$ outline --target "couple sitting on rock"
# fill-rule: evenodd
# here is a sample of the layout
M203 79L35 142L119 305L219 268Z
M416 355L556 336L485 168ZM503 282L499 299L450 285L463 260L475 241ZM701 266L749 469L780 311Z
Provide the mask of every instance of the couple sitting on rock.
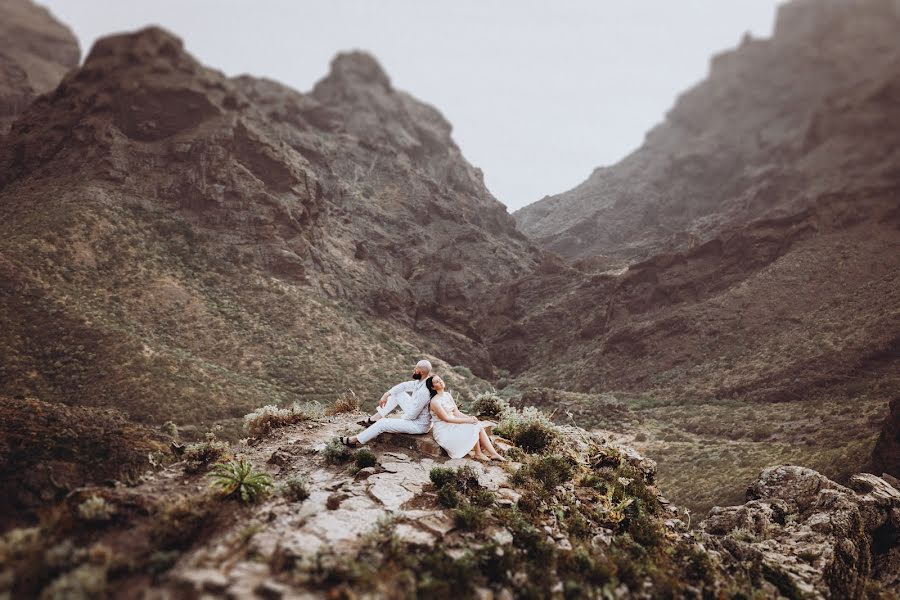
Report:
M427 360L421 360L416 365L411 380L396 385L383 395L374 414L366 419L367 428L356 436L341 438L342 443L351 446L367 443L382 433L424 434L431 430L435 440L452 458L460 458L472 452L477 460L507 460L494 449L485 427L493 424L461 413L449 392L445 391L445 383L439 375L432 375L432 364ZM385 418L398 406L403 410L401 418Z

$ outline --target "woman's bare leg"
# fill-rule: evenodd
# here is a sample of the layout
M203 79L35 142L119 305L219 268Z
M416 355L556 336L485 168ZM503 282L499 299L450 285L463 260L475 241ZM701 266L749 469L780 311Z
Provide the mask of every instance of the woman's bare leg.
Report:
M497 452L485 430L481 428L479 438L480 445L491 458L503 461L508 460Z
M475 459L481 461L485 461L490 460L489 457L484 454L481 449L480 440L475 443L472 451Z

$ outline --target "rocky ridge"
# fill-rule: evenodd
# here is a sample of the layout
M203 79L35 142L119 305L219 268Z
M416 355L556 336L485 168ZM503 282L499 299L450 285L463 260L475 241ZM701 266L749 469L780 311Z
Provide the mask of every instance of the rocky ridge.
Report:
M358 593L389 597L411 596L505 598L531 593L546 597L592 597L599 592L621 598L698 597L755 593L757 597L859 598L896 591L899 492L875 476L858 476L847 489L807 469L787 466L767 469L749 489L747 505L718 509L693 533L686 530L684 513L667 502L654 487L655 465L633 451L576 428L564 428L559 454L529 455L501 443L517 461L506 466L428 455L378 444L368 466L348 469L327 445L333 436L355 428L356 412L286 427L236 449L240 456L273 476L278 484L301 476L309 497L277 495L251 506L213 497L202 475L191 475L180 462L153 474L137 487L85 488L73 492L53 517L37 528L7 532L0 547L4 563L16 569L1 580L14 593L69 589L129 597L143 588L145 597L263 597L268 598L349 597ZM563 470L543 471L543 466L567 465ZM457 509L448 508L447 498L455 498ZM19 570L29 560L28 578ZM83 508L88 502L105 510Z

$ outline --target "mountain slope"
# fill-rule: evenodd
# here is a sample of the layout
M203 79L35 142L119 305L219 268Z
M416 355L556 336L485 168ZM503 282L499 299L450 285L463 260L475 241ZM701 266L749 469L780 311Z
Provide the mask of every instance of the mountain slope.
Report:
M889 400L900 392L900 180L900 44L896 3L868 0L853 3L793 2L782 8L773 40L751 42L715 61L711 78L681 99L666 124L649 135L647 146L608 173L626 173L615 185L632 195L613 201L584 197L589 214L572 201L560 214L577 221L578 232L561 226L544 245L577 258L572 263L547 261L541 270L502 287L481 326L491 339L492 357L517 389L539 388L547 398L564 398L552 389L582 393L580 400L566 400L566 408L581 419L647 439L642 449L659 460L662 483L675 500L700 511L741 496L740 480L766 465L781 461L812 466L842 481L867 463ZM612 394L632 411L625 421L642 423L629 431L603 414ZM642 187L650 180L630 175L625 167L646 173L674 193L658 202ZM646 207L659 207L667 231L639 217ZM717 497L698 492L696 481L721 480ZM687 174L662 168L684 159L700 168ZM696 110L694 134L679 133L688 110ZM739 164L739 170L720 166L722 160ZM761 132L762 139L749 135L745 125ZM656 144L665 133L672 145ZM611 230L623 236L613 246Z
M604 256L615 265L648 258L655 253L686 249L715 237L725 227L797 212L822 192L837 191L849 168L863 169L869 159L848 151L826 122L835 115L863 109L849 125L881 135L880 114L865 110L866 99L881 97L886 105L896 92L896 81L884 76L900 71L900 42L895 34L900 24L900 7L894 0L826 1L798 0L781 6L771 39L744 38L738 48L713 57L708 78L679 97L663 123L650 131L641 147L616 165L596 169L584 183L565 193L544 199L514 213L521 229L546 248L572 258ZM874 157L877 165L892 164L889 157Z
M232 80L197 63L169 33L152 28L99 40L81 68L69 74L53 93L38 99L15 123L0 149L0 241L2 390L57 402L120 407L136 420L194 422L238 417L259 405L300 400L330 400L348 386L372 395L400 377L423 351L454 362L487 355L465 311L492 283L527 271L537 255L452 142L449 126L435 110L394 89L372 57L358 53L339 56L312 94L301 94L274 83L244 77ZM477 372L489 375L491 364L482 359Z

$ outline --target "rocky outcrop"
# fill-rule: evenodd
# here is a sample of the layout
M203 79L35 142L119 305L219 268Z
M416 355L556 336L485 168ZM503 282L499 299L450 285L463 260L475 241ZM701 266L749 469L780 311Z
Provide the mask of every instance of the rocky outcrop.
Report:
M896 478L900 478L900 397L895 397L889 402L888 413L886 417L874 449L869 467L872 472L879 474L885 473Z
M747 505L716 509L697 532L688 532L682 511L668 502L654 486L655 464L633 450L574 427L558 428L558 442L542 455L530 455L497 439L513 462L486 464L376 445L369 454L355 454L334 443L334 437L356 429L357 413L324 417L278 429L235 449L243 460L274 477L277 492L250 505L205 491L204 478L179 463L150 474L134 487L91 487L74 490L39 527L9 531L0 541L5 569L0 591L26 596L62 589L129 598L139 590L182 597L384 597L513 597L524 593L540 597L613 595L622 598L750 596L762 598L855 598L896 592L900 493L872 475L856 475L847 489L808 469L786 466L768 469L750 487Z
M887 593L900 593L900 492L880 478L867 474L853 475L847 487L836 484L814 471L801 467L782 466L766 469L748 489L748 501L745 505L714 509L700 527L724 556L724 563L740 566L776 587L781 595L788 598L869 598L874 590L866 587L869 581L877 581Z
M584 183L565 193L543 199L514 213L523 231L549 249L571 258L603 256L614 265L646 259L658 253L686 249L714 238L723 228L796 211L825 194L854 195L847 183L854 180L858 191L891 176L896 167L895 112L888 108L897 98L900 51L896 30L900 24L900 7L895 0L821 1L798 0L781 6L771 39L754 39L747 34L736 49L714 56L707 79L681 95L662 123L649 132L641 148L615 165L596 169Z
M0 135L6 132L17 115L22 112L34 98L55 88L67 71L77 67L80 55L77 39L69 29L60 23L45 9L28 0L6 0L0 7L0 37L3 41L3 46L0 50Z

